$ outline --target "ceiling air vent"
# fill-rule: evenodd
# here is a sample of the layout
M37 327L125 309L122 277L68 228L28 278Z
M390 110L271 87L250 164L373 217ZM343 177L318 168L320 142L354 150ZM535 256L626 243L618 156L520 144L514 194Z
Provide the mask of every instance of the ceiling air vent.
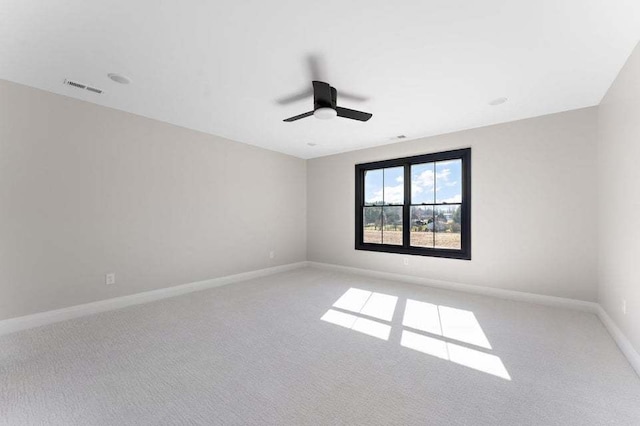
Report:
M73 81L69 80L65 80L64 83L65 84L81 89L85 89L86 87L86 85Z
M89 91L94 93L101 94L102 94L104 90L93 87L74 81L66 79L65 79L63 84L67 85L80 89Z

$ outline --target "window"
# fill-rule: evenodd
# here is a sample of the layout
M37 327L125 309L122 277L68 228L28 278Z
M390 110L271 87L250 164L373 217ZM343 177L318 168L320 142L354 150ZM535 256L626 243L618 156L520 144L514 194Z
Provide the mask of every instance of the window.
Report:
M356 165L356 222L355 249L462 259L471 259L471 223L470 219L471 205L471 148Z

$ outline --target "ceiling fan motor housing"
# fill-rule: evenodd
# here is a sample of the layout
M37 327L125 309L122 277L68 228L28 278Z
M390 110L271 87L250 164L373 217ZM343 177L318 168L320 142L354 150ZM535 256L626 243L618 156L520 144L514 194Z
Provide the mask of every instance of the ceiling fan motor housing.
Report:
M335 110L337 105L337 90L333 87L329 85L330 91L330 102L326 99L320 96L316 93L314 93L314 110L322 108L331 108Z

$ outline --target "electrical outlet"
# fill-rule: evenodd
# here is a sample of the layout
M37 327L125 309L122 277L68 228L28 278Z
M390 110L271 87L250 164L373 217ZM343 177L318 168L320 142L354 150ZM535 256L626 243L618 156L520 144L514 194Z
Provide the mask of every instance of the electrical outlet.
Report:
M111 285L115 284L116 279L115 274L116 273L109 273L105 275L105 284L107 285Z
M409 265L409 258L405 257L403 259L403 264L406 265L404 266Z
M269 257L270 259L274 259L275 257L275 251L270 251L269 253Z
M622 302L622 310L623 314L625 314L626 316L627 311L626 300L623 299Z

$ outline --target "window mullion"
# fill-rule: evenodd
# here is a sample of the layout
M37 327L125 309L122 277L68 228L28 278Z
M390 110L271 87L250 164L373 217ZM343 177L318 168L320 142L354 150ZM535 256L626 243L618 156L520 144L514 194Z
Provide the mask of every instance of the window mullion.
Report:
M403 248L409 248L410 244L410 229L411 225L410 221L411 199L411 163L406 163L404 166L404 193L403 216Z

